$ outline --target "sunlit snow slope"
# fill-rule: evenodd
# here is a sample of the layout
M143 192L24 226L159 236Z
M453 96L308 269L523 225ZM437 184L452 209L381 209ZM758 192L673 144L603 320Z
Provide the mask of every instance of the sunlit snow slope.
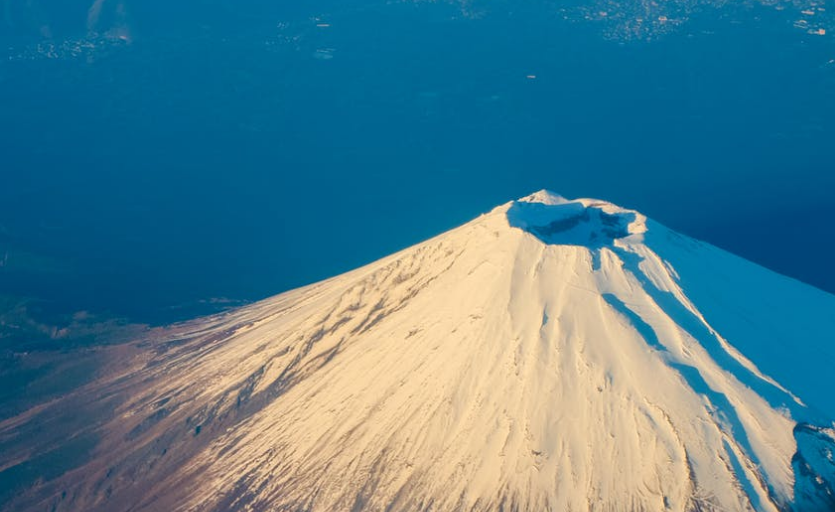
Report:
M703 243L681 236L633 211L595 200L571 200L543 191L502 206L461 227L355 271L229 313L173 327L161 338L136 343L133 357L81 392L0 424L5 469L74 439L93 438L97 448L78 468L40 483L8 505L7 510L71 510L514 511L835 511L835 392L835 296L776 274Z

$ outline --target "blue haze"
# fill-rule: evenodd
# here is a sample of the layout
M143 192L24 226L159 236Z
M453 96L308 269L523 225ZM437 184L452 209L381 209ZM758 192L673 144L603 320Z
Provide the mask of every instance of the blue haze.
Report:
M6 0L0 73L0 258L8 250L10 262L0 270L0 293L45 299L59 311L103 311L157 324L204 311L194 301L215 297L254 300L345 271L458 225L496 205L545 187L569 197L596 196L642 211L658 221L831 292L835 292L835 268L831 265L835 214L835 39L794 26L798 13L755 5L693 8L676 29L630 35L573 13L579 4L535 2L454 3L316 2L292 5L287 2L125 2L127 15L114 14L110 0L93 30L88 31L86 2L41 2L36 12L21 2Z

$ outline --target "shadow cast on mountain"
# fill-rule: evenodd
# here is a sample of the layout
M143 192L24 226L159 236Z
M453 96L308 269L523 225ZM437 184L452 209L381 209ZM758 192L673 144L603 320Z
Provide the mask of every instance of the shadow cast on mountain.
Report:
M735 469L740 482L755 510L761 510L758 496L752 483L748 479L736 454L727 439L733 439L746 456L759 468L760 463L751 445L746 431L734 406L724 393L713 390L696 367L676 362L668 350L660 341L654 328L613 294L607 293L602 295L607 304L627 319L648 345L660 353L664 358L669 366L676 370L685 381L690 389L707 398L714 409L711 414L716 424L727 436L725 443L726 453ZM773 502L775 497L771 487L762 476L758 475L761 484L768 489Z
M807 423L799 423L793 430L794 437L797 443L797 450L792 459L792 465L795 476L794 490L796 507L798 511L809 512L830 512L835 510L835 429L818 427Z
M797 442L797 451L791 460L795 476L794 501L791 505L780 503L771 487L759 472L755 472L764 488L768 489L769 497L780 509L802 512L825 512L835 510L835 433L831 427L820 427L815 425L832 425L831 421L802 404L789 392L757 374L730 353L726 344L705 320L689 309L673 294L656 287L640 266L645 259L640 255L613 244L609 248L618 255L625 269L641 283L643 289L663 312L703 347L716 364L769 403L772 408L788 410L798 423L794 430L794 436ZM736 440L744 454L748 456L757 468L761 466L751 446L743 425L733 405L724 394L713 390L705 380L697 368L673 361L669 352L661 342L655 330L621 300L612 294L604 294L604 300L630 322L649 345L665 355L670 366L678 371L693 390L709 399L715 409L720 426L727 425L729 437ZM760 510L758 499L751 481L747 481L739 459L726 440L726 452L754 509ZM599 253L599 248L591 251Z
M555 205L517 201L512 204L506 213L509 225L531 233L545 243L552 245L571 245L597 248L612 246L615 240L631 236L629 226L638 219L635 212L624 212L610 213L595 205L587 206L580 202L571 202Z
M644 257L621 247L613 246L609 248L619 257L625 270L635 277L655 304L686 333L699 343L717 365L768 402L772 408L788 410L797 421L809 421L814 413L797 400L795 396L772 381L763 377L744 364L737 356L731 353L727 344L710 326L707 322L684 304L671 292L659 289L640 267ZM824 418L816 418L819 422Z

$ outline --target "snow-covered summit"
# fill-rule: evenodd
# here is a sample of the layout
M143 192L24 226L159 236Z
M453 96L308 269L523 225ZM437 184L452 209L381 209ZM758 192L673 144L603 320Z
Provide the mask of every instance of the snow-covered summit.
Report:
M113 370L77 394L0 423L0 467L23 467L31 475L39 460L33 453L53 453L59 439L96 439L99 445L79 467L59 477L52 474L9 503L4 510L108 511L131 510L477 511L736 512L833 512L835 505L835 399L828 382L835 362L835 297L672 231L634 211L591 199L569 200L545 191L503 205L467 224L357 270L228 313L175 326L162 335L114 352Z
M641 235L646 232L646 217L634 211L625 209L604 201L593 199L582 199L570 200L547 190L542 190L508 204L505 210L509 225L528 231L547 243L595 247L612 244L614 240L630 237L638 241Z
M542 189L529 195L518 199L517 202L539 203L547 205L560 205L570 201L561 195L546 189Z

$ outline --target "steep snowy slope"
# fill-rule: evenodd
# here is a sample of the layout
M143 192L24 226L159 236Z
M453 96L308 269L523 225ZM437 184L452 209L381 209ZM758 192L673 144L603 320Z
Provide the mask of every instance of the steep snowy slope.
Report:
M94 439L97 447L75 470L37 485L8 504L7 510L296 510L745 511L835 511L835 444L832 370L835 366L835 297L769 271L671 231L637 213L598 200L568 200L544 191L502 206L461 227L358 270L222 315L174 327L162 338L136 344L137 356L83 391L0 424L0 471L35 465L34 452L48 452L73 439Z

